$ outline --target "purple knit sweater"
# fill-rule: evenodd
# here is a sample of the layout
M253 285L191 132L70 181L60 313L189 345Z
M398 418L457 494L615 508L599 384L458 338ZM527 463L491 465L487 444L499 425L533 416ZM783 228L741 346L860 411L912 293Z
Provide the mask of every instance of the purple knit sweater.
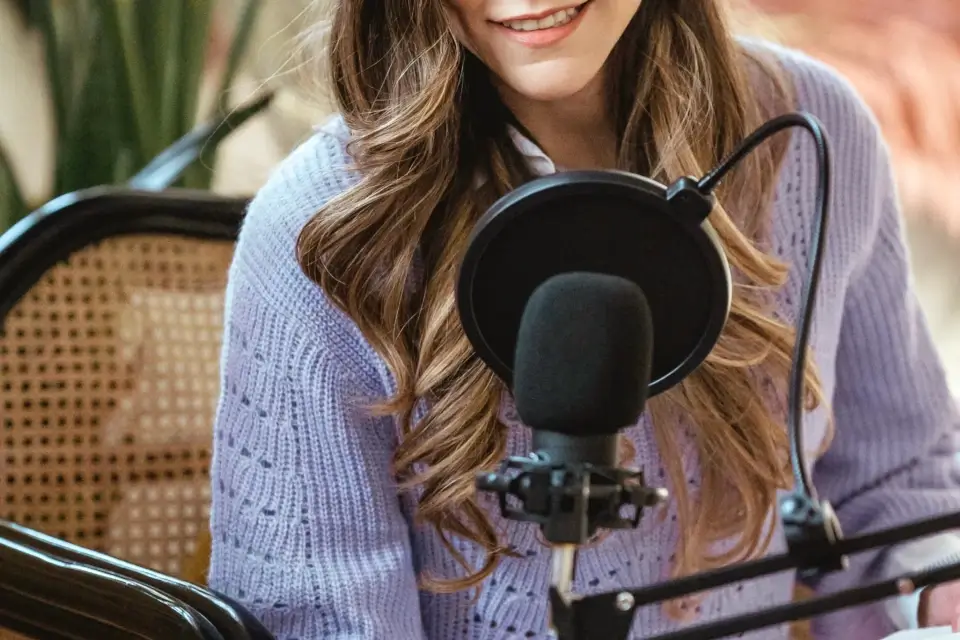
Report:
M340 119L334 119L281 164L249 208L230 273L213 469L211 585L244 604L282 640L347 639L420 640L546 638L549 555L537 539L535 527L496 520L522 558L505 560L474 602L468 593L437 595L418 591L416 577L420 570L451 577L460 571L432 531L412 527L410 500L399 497L389 467L398 436L395 421L366 416L363 401L390 393L392 382L388 370L357 329L298 268L294 246L299 229L327 201L356 182L344 147L349 135ZM795 83L800 108L819 116L832 138L835 170L832 217L812 345L826 393L836 414L837 435L830 450L813 465L812 476L822 496L834 503L847 535L960 508L956 446L952 439L960 420L911 287L900 214L887 154L873 118L848 84L829 68L793 51L761 44L776 54ZM580 555L575 590L588 593L652 584L668 576L679 532L673 509L662 525L649 516L637 531L618 533ZM791 142L773 206L773 250L796 269L779 296L779 313L791 323L796 315L814 210L816 164L813 144L799 131ZM816 586L822 593L941 562L958 554L958 537L946 533L897 553L855 555L848 571L830 576ZM695 608L693 622L703 622L791 600L795 575L785 573L708 592ZM916 600L901 599L829 616L816 623L818 637L874 640L907 625ZM668 486L647 416L628 431L648 476ZM678 627L656 605L638 610L633 638L643 638ZM530 435L505 397L502 412L510 430L510 455L528 454ZM807 446L817 450L825 431L825 414L819 410L806 418ZM540 174L556 170L548 158L517 134L517 144ZM696 491L699 461L687 438L684 459L690 485ZM787 630L779 627L748 635L754 638L786 638ZM782 531L777 527L771 553L784 551ZM458 544L469 560L481 557L470 544Z

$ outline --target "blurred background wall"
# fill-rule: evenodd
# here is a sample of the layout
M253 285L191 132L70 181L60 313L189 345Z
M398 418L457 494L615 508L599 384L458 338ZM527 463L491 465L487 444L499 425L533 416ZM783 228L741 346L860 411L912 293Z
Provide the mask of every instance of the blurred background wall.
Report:
M742 14L749 29L806 51L834 65L857 86L879 118L893 152L909 230L918 289L931 326L950 373L952 386L960 396L960 1L945 0L751 0L756 12ZM253 119L220 147L213 189L223 192L249 194L256 190L279 160L333 110L327 98L309 82L309 70L301 68L303 46L298 36L313 18L305 12L307 0L267 1L259 17L252 45L237 82L236 96L251 95L266 84L279 90L267 116ZM42 45L35 34L26 33L14 15L12 0L0 0L0 138L11 152L18 177L28 197L39 198L48 191L53 158L48 89L42 71ZM242 0L223 0L212 29L209 65L213 68L223 64L229 27Z

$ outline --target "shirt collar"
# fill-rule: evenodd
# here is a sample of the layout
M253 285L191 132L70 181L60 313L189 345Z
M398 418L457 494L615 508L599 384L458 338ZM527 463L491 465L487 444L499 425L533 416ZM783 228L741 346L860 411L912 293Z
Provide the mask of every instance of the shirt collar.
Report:
M540 147L521 132L514 125L508 125L508 131L509 135L516 148L527 160L530 165L531 170L538 175L547 175L555 173L559 170L555 164Z
M526 136L515 126L508 124L507 128L509 137L518 151L525 159L530 170L537 176L543 176L556 173L560 170L556 165L539 146ZM480 171L474 182L474 187L479 188L487 182L488 177Z

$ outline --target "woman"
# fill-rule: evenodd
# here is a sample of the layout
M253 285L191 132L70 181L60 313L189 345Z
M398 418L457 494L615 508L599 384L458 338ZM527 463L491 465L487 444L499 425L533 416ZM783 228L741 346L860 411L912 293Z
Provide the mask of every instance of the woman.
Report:
M872 118L844 80L811 59L764 43L733 40L715 0L390 0L339 0L334 4L329 61L340 113L281 165L250 207L231 270L213 478L211 585L245 604L281 638L546 638L549 555L532 527L503 521L472 490L476 473L530 449L529 431L517 422L509 395L472 352L455 313L453 290L457 266L472 226L491 202L535 175L580 168L619 168L664 179L702 174L766 117L799 108L820 116L833 140L835 169L832 227L812 349L807 443L822 453L812 475L823 497L833 502L848 534L960 508L949 437L959 418L911 291L897 205L885 150ZM727 182L712 218L739 279L731 319L709 361L626 432L625 461L662 480L675 498L659 518L648 516L638 531L611 534L580 554L575 589L582 594L640 585L784 549L783 532L771 516L778 492L789 486L782 402L813 208L815 150L800 133L763 147ZM786 573L637 612L637 638L790 600L796 580ZM948 586L819 620L822 637L874 639L903 626L954 623L960 589ZM850 569L811 586L825 591L945 562L960 549L956 536L944 535L893 554L855 555ZM787 631L773 628L753 637L784 638Z

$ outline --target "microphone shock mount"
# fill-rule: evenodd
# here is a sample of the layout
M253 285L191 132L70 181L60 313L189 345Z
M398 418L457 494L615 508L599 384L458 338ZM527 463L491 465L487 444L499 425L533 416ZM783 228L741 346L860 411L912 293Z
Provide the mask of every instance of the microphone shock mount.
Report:
M596 465L586 462L554 462L543 452L535 452L527 456L510 458L502 463L499 471L479 475L476 483L478 490L497 495L501 514L505 519L534 523L540 526L546 539L557 545L583 545L596 535L598 529L616 530L637 528L645 509L667 500L667 490L645 486L643 472Z
M550 591L552 631L561 639L583 637L579 627L591 620L578 612L579 606L597 602L582 599L571 590L576 568L577 548L591 541L600 529L611 530L636 529L646 509L667 501L668 495L666 489L647 487L642 471L630 470L570 459L570 448L561 462L552 460L549 446L525 456L509 458L502 463L499 471L479 475L476 480L477 491L496 494L501 514L506 519L537 524L552 548L551 586ZM629 592L620 593L614 606L626 624L632 618L635 601ZM583 457L589 457L591 449L608 448L615 438L600 436L594 443L590 437L581 439ZM563 437L539 432L534 439L564 441Z

